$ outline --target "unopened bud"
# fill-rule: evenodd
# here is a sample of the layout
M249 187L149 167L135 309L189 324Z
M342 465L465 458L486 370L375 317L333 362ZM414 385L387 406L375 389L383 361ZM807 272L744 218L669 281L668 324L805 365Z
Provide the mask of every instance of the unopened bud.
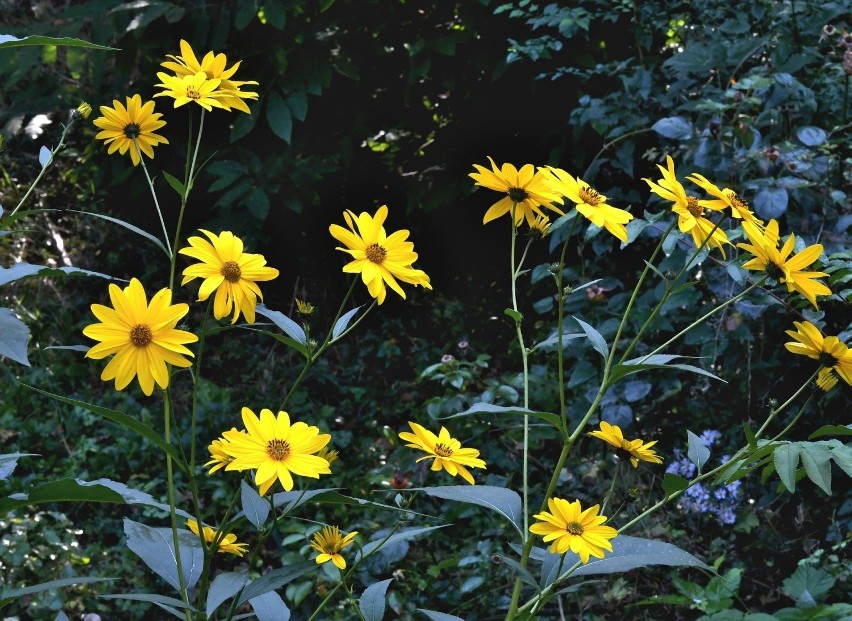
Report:
M92 108L90 104L86 102L83 102L76 108L75 113L76 115L83 119L87 119L92 113Z

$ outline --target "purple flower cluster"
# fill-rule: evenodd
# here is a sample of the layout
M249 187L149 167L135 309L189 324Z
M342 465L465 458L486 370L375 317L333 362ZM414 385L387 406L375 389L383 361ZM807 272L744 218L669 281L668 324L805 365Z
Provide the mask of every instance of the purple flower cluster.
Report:
M679 500L680 506L687 511L710 515L722 525L733 524L736 520L735 511L741 502L740 481L736 481L728 485L713 489L700 482L686 490ZM696 475L696 467L682 451L675 449L676 459L670 462L665 472L682 476L690 480ZM699 437L708 448L717 442L722 434L716 430L706 430ZM723 461L727 460L727 456L723 456Z

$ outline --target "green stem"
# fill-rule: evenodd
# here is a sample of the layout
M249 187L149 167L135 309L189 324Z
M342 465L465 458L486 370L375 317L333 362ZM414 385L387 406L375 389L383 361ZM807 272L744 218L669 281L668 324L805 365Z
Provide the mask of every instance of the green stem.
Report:
M175 499L175 491L173 467L171 454L167 453L166 458L167 474L168 496L170 519L172 530L173 540L181 597L184 602L190 604L185 581L182 569L182 562L179 543ZM164 439L166 443L170 443L171 439L171 420L170 411L171 407L170 390L167 389L164 396ZM187 621L191 621L191 612L186 609L185 614Z
M652 131L654 131L650 128L641 128L621 135L605 143L592 159L582 176L585 179L596 161L604 152L612 146L625 139L635 135Z
M168 234L153 182L150 176L144 161L144 158L140 156L140 160L148 185L150 189L158 216L163 230L165 243L167 248L169 258L171 261L173 253ZM134 139L134 144L136 144L136 139Z

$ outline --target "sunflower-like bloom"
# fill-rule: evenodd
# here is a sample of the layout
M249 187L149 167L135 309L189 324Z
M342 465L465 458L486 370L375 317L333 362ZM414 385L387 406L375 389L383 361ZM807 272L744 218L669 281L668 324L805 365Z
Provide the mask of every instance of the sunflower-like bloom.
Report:
M207 447L212 459L203 465L210 468L209 473L211 474L225 467L234 459L228 451L229 442L224 438L217 438ZM236 432L236 428L232 428L231 431Z
M256 283L260 281L269 281L280 275L276 268L266 267L266 259L260 254L243 253L243 241L228 230L217 235L206 230L199 230L208 237L210 242L198 236L188 238L190 246L179 250L179 253L199 260L199 263L188 266L182 273L184 277L180 284L184 285L196 278L203 278L199 291L198 301L204 301L215 291L213 310L214 318L220 319L232 313L231 323L235 323L242 312L247 322L254 323L257 298L263 299L262 293Z
M153 147L159 144L168 144L168 140L154 132L167 124L159 118L163 115L154 112L155 103L150 100L143 105L139 94L126 98L126 107L117 100L113 100L113 107L100 106L101 117L94 119L93 124L102 130L96 135L96 139L102 139L109 147L107 153L111 154L117 151L123 155L129 151L133 165L138 165L141 159L140 151L150 158L154 157Z
M243 86L259 84L255 81L239 81L231 79L239 68L242 61L238 61L227 69L227 56L223 53L217 54L212 51L207 52L199 63L188 41L180 40L181 55L166 55L172 60L161 63L162 66L175 72L177 77L193 76L200 72L204 72L208 80L219 80L218 90L222 94L217 98L224 109L229 110L233 108L249 114L250 110L243 99L257 100L258 96L257 92L243 91L239 89Z
M471 448L462 448L460 442L456 439L451 437L447 429L442 426L438 436L414 422L408 422L413 433L405 432L399 433L399 437L410 443L405 446L422 451L428 454L415 460L419 462L428 459L434 459L430 470L437 471L444 469L452 476L461 475L464 480L471 484L475 484L473 477L467 468L486 468L485 462L479 458L479 451Z
M219 541L217 552L229 553L241 557L248 551L248 544L244 543L237 543L237 536L232 533L228 533ZM211 543L215 540L216 532L213 528L202 525L204 539L207 543ZM200 537L197 520L189 519L186 523L188 527L195 535Z
M320 474L330 474L329 461L316 455L331 439L330 434L320 434L318 427L299 422L291 424L289 415L281 410L276 417L270 409L262 409L259 418L248 407L242 407L242 419L247 431L227 431L222 436L227 442L223 450L234 459L225 466L227 471L256 469L255 481L261 495L265 495L276 480L280 481L286 491L292 491L294 484L292 474L319 479Z
M171 305L171 290L164 288L153 296L149 306L143 285L135 277L124 290L110 283L109 293L113 308L93 303L91 309L96 318L102 322L89 325L82 332L86 336L100 342L90 348L86 354L87 358L100 359L114 355L102 372L101 379L105 381L115 380L115 388L122 391L136 376L143 392L150 397L155 382L165 390L170 379L166 363L179 367L189 367L192 363L183 356L194 356L184 345L198 341L197 335L175 328L179 320L187 314L189 307L183 303Z
M488 209L483 219L483 225L505 214L510 214L515 204L514 218L516 227L525 220L532 227L537 216L544 216L541 207L549 209L561 215L565 214L551 203L559 197L550 190L541 171L535 171L533 164L527 164L518 169L512 164L504 163L499 170L490 155L489 160L492 170L476 164L472 165L479 171L468 175L477 182L474 184L507 194Z
M538 521L529 527L530 532L537 535L543 535L545 542L552 541L549 552L562 555L569 550L579 555L583 563L587 563L590 556L604 559L604 550L613 551L610 539L617 537L617 532L613 527L603 525L608 518L598 514L601 505L595 505L583 511L578 499L572 502L559 498L550 498L547 503L549 510L532 516Z
M651 463L663 463L663 461L651 447L655 445L657 441L652 441L648 443L644 443L641 439L627 440L624 438L623 433L619 426L610 424L605 421L601 421L599 430L591 431L588 435L598 438L610 444L626 454L634 468L638 467L639 460Z
M346 561L340 553L344 548L352 544L354 538L359 532L354 531L342 537L338 527L334 526L326 526L312 537L310 544L319 554L315 559L317 564L321 564L330 561L341 570L345 569L346 565Z
M728 188L720 189L714 184L698 173L694 173L687 178L710 194L718 198L699 201L700 205L709 209L720 210L726 207L730 207L732 217L739 219L754 226L762 227L764 223L756 217L750 209L748 203L735 192Z
M785 348L792 353L809 357L818 361L824 369L830 369L837 373L846 383L852 385L852 351L836 336L824 337L818 328L808 320L804 322L794 322L795 331L787 330L786 334L795 340L785 343ZM824 382L829 381L825 374L821 377Z
M779 251L777 247L779 236L778 221L770 220L763 232L759 227L744 223L743 228L751 244L740 243L736 245L755 256L742 265L746 269L764 271L768 276L786 284L788 291L798 291L817 309L816 296L831 295L831 290L817 279L829 274L822 272L803 271L819 258L823 251L822 244L814 244L791 256L795 243L795 237L792 233Z
M213 107L222 108L226 107L221 100L225 93L219 89L220 79L208 79L205 72L200 71L192 75L172 76L163 72L158 72L157 76L162 82L154 86L164 89L153 97L166 96L174 98L174 108L193 102L210 112Z
M421 270L411 267L418 257L414 250L413 242L408 241L409 230L400 230L387 235L383 225L388 215L388 207L382 205L373 217L364 211L356 216L353 211L346 210L343 215L349 230L335 224L330 225L329 230L331 235L347 247L338 249L351 255L353 260L342 268L344 273L359 273L371 296L382 305L386 296L386 284L405 300L406 296L396 279L407 283L432 289L429 276Z
M574 177L560 168L547 167L544 169L547 186L558 195L557 201L562 203L565 198L576 204L577 211L599 228L605 228L613 235L624 243L628 241L628 236L625 224L635 217L627 211L608 205L606 196L600 194L581 179Z
M650 186L652 192L666 200L673 201L672 211L677 214L679 230L683 233L690 233L697 247L707 246L719 248L724 259L725 255L723 244L730 243L724 231L717 227L715 223L705 217L705 208L718 211L724 210L724 206L705 206L697 197L688 195L683 186L677 179L672 158L666 155L667 167L658 165L663 177L655 182L647 178L642 179Z

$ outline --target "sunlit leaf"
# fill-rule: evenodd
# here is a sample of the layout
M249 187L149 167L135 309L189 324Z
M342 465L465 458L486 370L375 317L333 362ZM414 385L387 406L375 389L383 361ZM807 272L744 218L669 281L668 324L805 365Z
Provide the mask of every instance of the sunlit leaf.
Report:
M394 578L390 578L373 584L365 589L358 602L359 609L365 621L382 621L385 613L385 600L387 589Z

